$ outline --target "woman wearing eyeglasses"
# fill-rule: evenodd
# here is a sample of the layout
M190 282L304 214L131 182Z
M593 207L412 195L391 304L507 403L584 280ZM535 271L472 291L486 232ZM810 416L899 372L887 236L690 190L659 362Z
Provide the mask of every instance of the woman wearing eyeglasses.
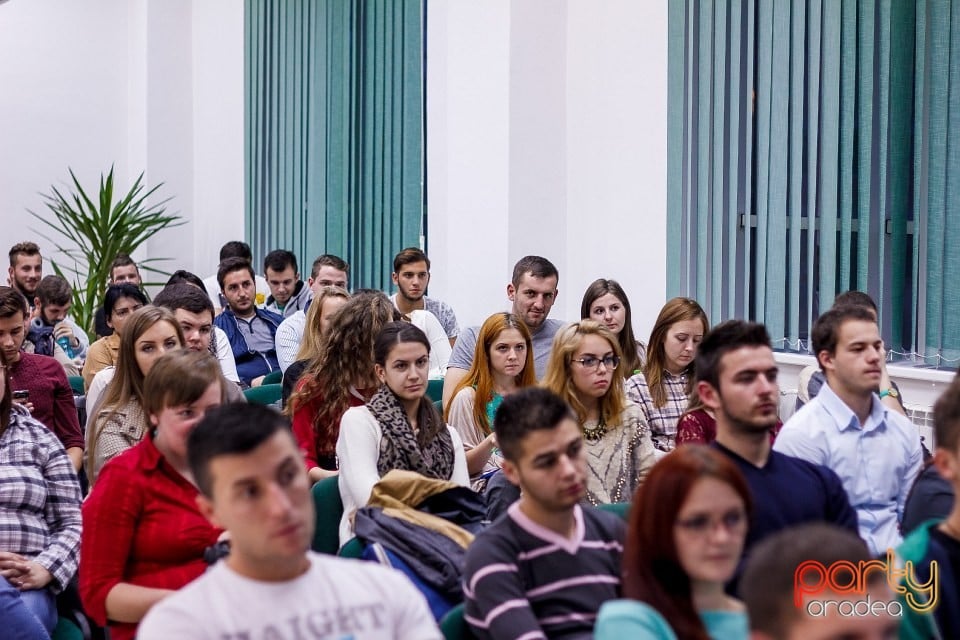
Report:
M724 593L724 585L733 575L741 556L751 509L750 490L736 466L720 453L704 445L685 445L666 456L655 466L636 495L631 509L623 557L622 591L626 599L609 601L600 609L594 637L600 640L618 640L625 638L668 640L746 639L750 635L744 604Z
M565 327L556 333L542 386L563 397L576 414L583 436L588 464L587 477L587 498L593 505L628 501L656 460L649 429L639 408L627 402L620 379L614 375L621 362L620 348L614 335L598 323L587 319Z

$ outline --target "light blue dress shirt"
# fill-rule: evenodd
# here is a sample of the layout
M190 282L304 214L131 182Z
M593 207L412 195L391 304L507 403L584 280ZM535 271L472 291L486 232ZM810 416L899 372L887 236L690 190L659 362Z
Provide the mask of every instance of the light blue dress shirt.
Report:
M858 517L860 534L874 555L882 555L902 542L899 526L908 493L922 465L922 453L918 430L907 418L884 407L877 395L873 395L871 411L866 421L861 425L856 415L828 385L824 385L819 394L789 419L778 434L773 449L779 452L826 466L838 474Z

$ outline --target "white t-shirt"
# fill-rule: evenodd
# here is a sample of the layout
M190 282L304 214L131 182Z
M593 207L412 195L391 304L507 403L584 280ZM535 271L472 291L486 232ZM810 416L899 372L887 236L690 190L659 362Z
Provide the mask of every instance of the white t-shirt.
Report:
M306 573L288 582L262 582L239 575L221 561L205 574L152 608L139 626L137 637L141 640L241 639L248 640L320 638L364 640L397 639L414 640L443 638L422 595L403 574L377 564L308 552L311 566Z
M429 375L431 379L442 379L446 372L452 349L443 327L432 312L424 310L414 310L408 314L411 324L421 329L427 337L431 345L430 356L430 371Z

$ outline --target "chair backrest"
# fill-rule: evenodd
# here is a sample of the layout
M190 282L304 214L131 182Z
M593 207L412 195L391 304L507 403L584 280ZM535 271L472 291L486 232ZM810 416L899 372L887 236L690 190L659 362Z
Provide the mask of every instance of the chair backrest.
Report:
M283 371L278 369L270 373L265 376L262 383L263 385L274 384L278 384L282 383Z
M316 552L333 555L337 554L339 547L339 528L344 509L338 486L338 476L332 476L321 480L313 486L312 491L316 514L316 519L314 535L311 547Z
M68 376L68 380L74 395L85 395L84 381L82 376Z
M464 604L460 603L449 611L440 622L440 629L445 640L473 640L475 637L464 618Z
M434 402L442 400L443 384L444 383L443 379L432 379L428 381L428 385L426 395Z
M244 395L248 402L263 405L273 405L279 403L282 393L282 384L264 384L260 386L248 388L243 391Z
M618 503L597 504L598 509L612 513L618 516L625 521L628 519L631 503L629 502L616 502Z

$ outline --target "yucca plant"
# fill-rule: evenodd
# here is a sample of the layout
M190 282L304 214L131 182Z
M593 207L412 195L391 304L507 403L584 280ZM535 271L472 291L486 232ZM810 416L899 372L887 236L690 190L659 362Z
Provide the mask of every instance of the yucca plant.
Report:
M142 172L125 195L114 203L114 170L112 165L109 174L100 176L99 197L96 202L89 197L72 170L68 168L73 186L65 195L55 186L51 186L51 194L40 194L52 218L27 210L50 229L70 241L64 242L37 231L39 235L52 243L57 250L73 261L73 266L50 261L55 272L70 281L73 291L71 314L74 320L92 336L96 310L101 306L110 275L110 265L114 258L121 253L131 255L144 242L162 229L180 226L186 222L180 215L166 213L166 204L171 197L150 204L146 202L164 183L145 189ZM157 273L164 273L148 264L165 258L152 258L138 263L139 269Z

